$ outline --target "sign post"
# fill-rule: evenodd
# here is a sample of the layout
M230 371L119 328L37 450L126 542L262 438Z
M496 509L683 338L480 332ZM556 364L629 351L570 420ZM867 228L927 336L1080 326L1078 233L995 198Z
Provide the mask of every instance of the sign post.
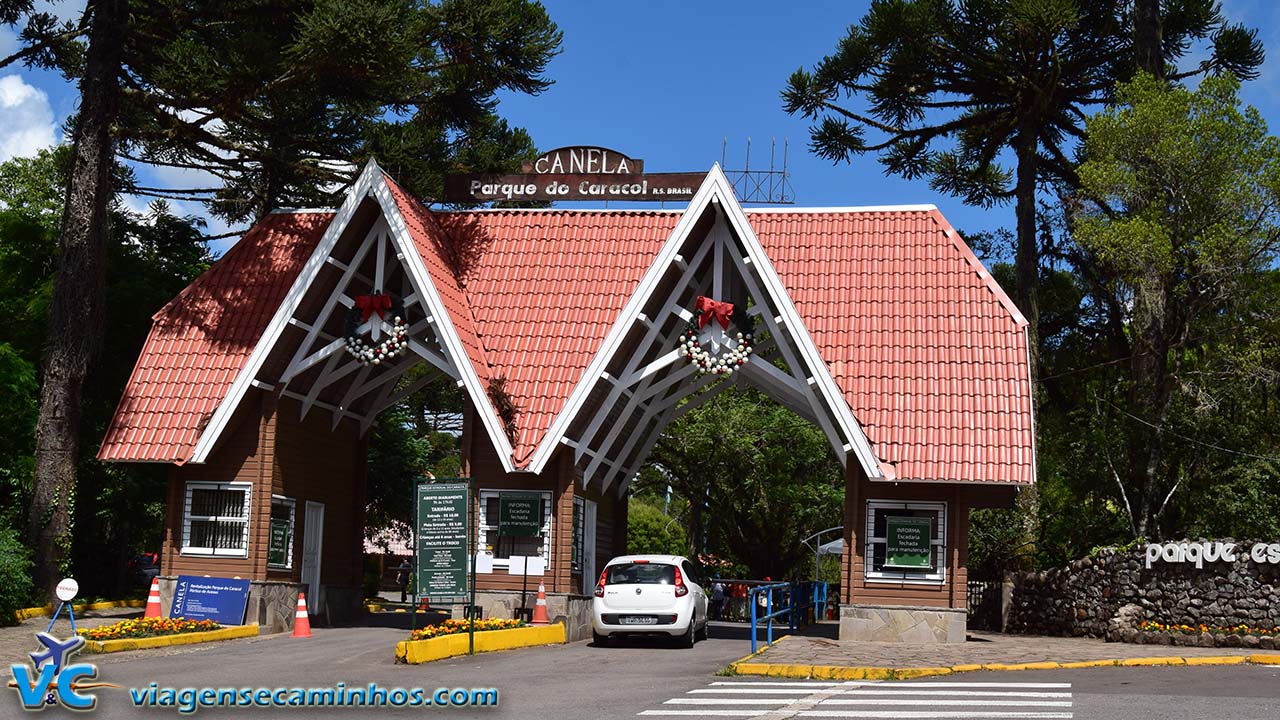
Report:
M929 569L933 568L932 549L932 520L927 517L901 516L890 516L886 518L887 524L887 543L885 567L908 569Z
M474 568L468 557L469 545L470 481L420 482L417 487L416 507L416 574L414 594L414 615L415 619L420 597L425 596L429 599L466 599L468 595L468 568L474 576ZM470 581L471 600L474 605L474 577Z

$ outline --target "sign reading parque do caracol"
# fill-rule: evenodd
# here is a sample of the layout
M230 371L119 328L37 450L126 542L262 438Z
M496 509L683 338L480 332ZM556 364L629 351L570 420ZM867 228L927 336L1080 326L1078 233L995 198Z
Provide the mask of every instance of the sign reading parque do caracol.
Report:
M521 175L464 174L445 177L445 200L449 202L595 200L658 201L679 201L691 199L705 173L643 173L644 162L615 150L593 146L568 146L549 151L533 161L523 163Z

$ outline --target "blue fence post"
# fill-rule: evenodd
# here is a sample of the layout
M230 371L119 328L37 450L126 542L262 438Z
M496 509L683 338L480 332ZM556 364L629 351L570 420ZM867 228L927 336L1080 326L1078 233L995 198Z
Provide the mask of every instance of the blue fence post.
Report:
M748 600L750 607L751 635L751 648L752 654L757 653L757 623L756 600L758 592L754 587L749 593Z
M767 629L767 643L771 646L773 642L773 611L772 602L773 588L770 586L766 586L766 607Z

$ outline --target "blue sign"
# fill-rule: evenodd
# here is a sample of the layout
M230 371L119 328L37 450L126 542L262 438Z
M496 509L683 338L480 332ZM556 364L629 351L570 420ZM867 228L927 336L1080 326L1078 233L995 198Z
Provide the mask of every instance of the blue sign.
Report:
M170 614L171 618L183 618L195 620L208 619L223 625L243 625L250 585L249 580L179 575L177 579Z

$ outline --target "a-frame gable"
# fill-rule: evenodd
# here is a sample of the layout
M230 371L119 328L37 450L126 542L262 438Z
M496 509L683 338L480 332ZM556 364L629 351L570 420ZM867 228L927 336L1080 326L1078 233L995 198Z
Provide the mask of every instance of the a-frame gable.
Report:
M378 413L430 380L426 377L407 387L396 387L406 371L424 360L465 387L507 470L512 470L510 444L491 405L475 364L484 362L478 347L468 351L455 326L455 312L443 300L436 282L457 282L445 274L429 272L400 207L413 200L398 196L374 160L369 161L275 314L227 395L212 415L197 444L191 462L205 462L247 390L254 384L300 401L303 415L316 406L332 411L335 426L345 417L359 422L362 431L367 430ZM356 304L354 286L368 291L386 291L400 299L408 317L407 354L374 365L360 363L346 351L342 332L335 330ZM376 201L378 213L352 255L344 261L333 254L361 207ZM393 330L390 318L376 312L363 320L355 332L376 342ZM288 356L277 377L262 377L270 358ZM340 271L336 280L322 288L314 285L326 267ZM303 333L296 346L280 347L287 327ZM398 287L388 287L394 265L400 269L395 274ZM346 389L326 402L320 395ZM373 273L360 272L362 265L373 262ZM360 414L351 409L358 402L367 408Z
M606 489L616 479L624 487L667 423L736 382L748 383L820 426L842 461L852 451L870 478L883 477L882 469L745 216L719 166L711 170L624 309L531 460L530 471L541 472L561 443L573 449L579 462L584 464L583 483L599 478ZM700 374L677 350L679 333L694 317L688 300L697 294L724 300L731 286L748 299L757 325L771 340L755 361L746 363L732 379ZM786 371L771 363L781 359Z

